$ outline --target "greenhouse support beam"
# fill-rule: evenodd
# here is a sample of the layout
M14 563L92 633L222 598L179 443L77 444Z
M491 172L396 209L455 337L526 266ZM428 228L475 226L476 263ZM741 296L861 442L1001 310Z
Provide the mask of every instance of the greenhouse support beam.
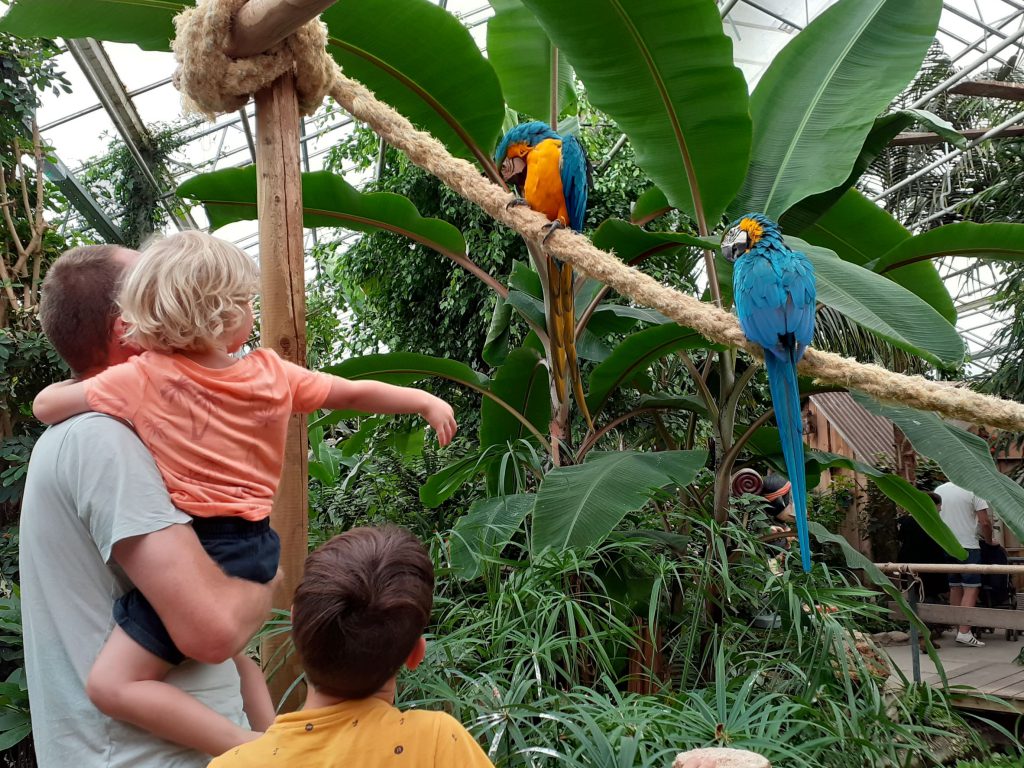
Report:
M900 146L923 145L942 143L948 143L948 139L938 134L930 132L906 132L898 134L890 143L891 146ZM1024 125L1010 126L994 138L1012 138L1024 135ZM989 129L970 129L958 132L968 140L980 139ZM1024 100L1024 86L1022 89L1021 100Z
M912 109L921 108L938 95L945 92L954 84L964 79L986 62L994 58L1001 52L1012 45L1017 44L1024 35L1024 29L1021 29L989 51L969 66L955 73L912 104L907 108Z
M905 178L898 183L871 198L872 202L876 202L886 197L892 193L906 186L929 173L945 163L974 148L984 141L999 135L1005 130L1024 119L1024 111L1014 115L1004 122L986 131L983 135L971 142L963 149L954 149L927 166Z
M60 160L51 154L49 160L44 160L43 171L47 179L55 184L73 206L107 243L125 245L125 238L120 230L99 204L90 192Z
M979 17L971 16L963 12L948 2L943 2L943 9L954 15L959 17L964 20L983 29L988 35L1006 39L1007 36L1000 30L991 26L983 21Z
M165 211L179 230L198 227L189 214L181 216L163 196L164 189L156 174L163 172L151 166L144 152L152 147L153 139L143 122L101 43L92 38L66 39L70 52L105 109L144 178L159 194Z
M973 42L969 44L951 59L951 64L954 64L986 42L989 36L987 34L983 34ZM996 28L1001 30L1007 26L1012 22L1020 18L1024 11L1024 6L1020 6L1015 4L1010 4L1015 8L1015 12L1010 14L1002 20L995 23Z
M337 0L250 0L241 9L236 16L226 53L235 58L244 58L262 53L275 45L334 3Z
M1020 102L1024 100L1024 84L1019 83L985 80L960 82L949 89L950 93L1001 99Z

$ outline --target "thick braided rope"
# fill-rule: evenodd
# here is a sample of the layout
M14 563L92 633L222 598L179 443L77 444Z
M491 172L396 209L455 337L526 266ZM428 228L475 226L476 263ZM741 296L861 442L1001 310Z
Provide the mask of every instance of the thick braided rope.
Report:
M327 37L326 28L318 19L305 24L291 36L264 53L242 59L234 59L225 54L234 17L247 0L200 0L195 7L184 10L175 17L176 36L171 47L179 66L174 75L174 85L182 92L185 111L201 113L212 120L217 113L234 111L244 107L252 94L269 85L286 72L295 74L300 113L311 116L322 102L336 74L336 65L325 52Z
M181 65L175 80L181 90L205 112L234 110L244 104L243 90L252 93L271 84L283 71L296 71L297 90L304 95L304 112L316 110L309 99L327 86L329 94L355 118L367 124L386 141L406 153L412 162L439 178L446 185L528 239L538 242L545 234L546 217L524 207L506 207L513 197L508 191L484 178L473 164L452 156L436 138L418 129L359 82L346 77L325 50L325 36L320 21L311 22L267 54L236 62L223 54L232 15L246 0L200 0L196 8L180 14L176 20L179 38L173 47ZM1024 431L1024 406L961 388L904 375L824 351L808 349L798 369L822 383L860 390L883 402L935 411L952 418L1015 431ZM759 360L764 358L762 348L747 341L734 315L664 285L612 255L595 247L585 236L566 230L557 230L544 246L547 252L640 304L655 309L717 343L744 349Z

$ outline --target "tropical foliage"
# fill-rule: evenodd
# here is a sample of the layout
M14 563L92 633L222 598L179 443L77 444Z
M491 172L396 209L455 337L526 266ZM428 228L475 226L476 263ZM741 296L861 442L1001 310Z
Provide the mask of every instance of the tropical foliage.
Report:
M329 529L361 519L401 519L434 539L445 573L435 629L434 658L405 689L406 700L450 705L485 738L498 764L645 765L664 760L663 750L706 744L745 745L792 765L893 765L931 756L930 738L957 721L939 695L911 688L892 705L864 663L851 630L858 619L877 614L865 591L822 563L810 577L778 567L750 500L732 498L730 476L741 465L782 468L780 448L758 363L579 276L572 322L582 390L571 406L553 387L552 305L544 253L502 230L392 152L384 152L377 180L362 192L338 174L342 158L367 160L376 147L365 131L302 184L306 226L361 232L359 244L317 247L317 327L340 328L331 300L368 322L342 342L313 341L322 367L346 377L458 387L475 410L472 433L446 454L424 449L424 432L411 424L335 412L311 424L315 512ZM951 224L917 236L855 188L894 134L916 124L954 138L950 123L919 109L884 110L915 76L935 37L942 0L840 0L792 39L749 95L714 0L495 0L486 58L460 21L427 0L339 0L326 14L330 54L377 95L496 182L493 148L509 120L543 119L575 132L594 156L598 181L586 228L596 244L667 282L728 308L731 268L717 254L717 236L730 219L749 211L769 212L816 265L819 298L831 319L893 349L908 368L939 376L958 369L965 355L951 299L931 261L948 253L1012 260L1024 255L1024 224ZM16 0L1 27L23 34L90 36L164 49L176 3L141 4L125 0ZM857 398L895 421L920 453L933 458L952 480L987 497L1011 529L1024 536L1024 491L998 474L981 441L931 415ZM256 217L256 170L244 167L197 176L178 189L184 199L204 204L213 227ZM962 552L926 495L884 469L855 465L955 556ZM807 452L809 483L827 466L855 467L843 457ZM889 582L846 545L843 556L881 583ZM782 624L778 631L752 628L758 614ZM844 545L822 527L813 526L820 540ZM360 517L346 511L359 492Z

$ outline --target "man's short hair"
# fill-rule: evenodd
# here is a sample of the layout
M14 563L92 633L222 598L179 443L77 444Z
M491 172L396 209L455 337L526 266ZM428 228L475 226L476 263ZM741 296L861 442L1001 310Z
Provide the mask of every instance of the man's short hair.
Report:
M114 319L118 314L117 295L125 266L114 257L121 246L111 245L91 245L72 248L57 259L49 269L43 282L39 311L41 326L50 342L76 375L106 363Z
M381 528L354 528L332 539L307 557L304 576L295 593L292 610L293 639L308 680L319 692L347 699L367 698L381 688L402 666L429 622L433 601L434 573L432 561L421 541L403 528L389 526Z
M942 499L941 495L933 491L926 491L927 494L931 499L936 506L937 507L941 507L942 503Z

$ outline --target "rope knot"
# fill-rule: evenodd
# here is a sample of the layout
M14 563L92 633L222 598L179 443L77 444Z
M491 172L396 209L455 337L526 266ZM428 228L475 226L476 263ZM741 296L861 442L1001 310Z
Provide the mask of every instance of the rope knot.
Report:
M300 111L304 115L312 115L328 93L339 67L326 52L327 33L325 27L317 18L309 22L283 41L264 53L242 59L234 59L225 53L235 16L247 0L199 0L195 7L185 9L174 18L176 34L172 47L178 67L174 75L174 83L183 96L183 105L186 112L198 112L212 120L219 113L235 111L243 107L252 94L270 85L280 76L289 73L295 74Z

